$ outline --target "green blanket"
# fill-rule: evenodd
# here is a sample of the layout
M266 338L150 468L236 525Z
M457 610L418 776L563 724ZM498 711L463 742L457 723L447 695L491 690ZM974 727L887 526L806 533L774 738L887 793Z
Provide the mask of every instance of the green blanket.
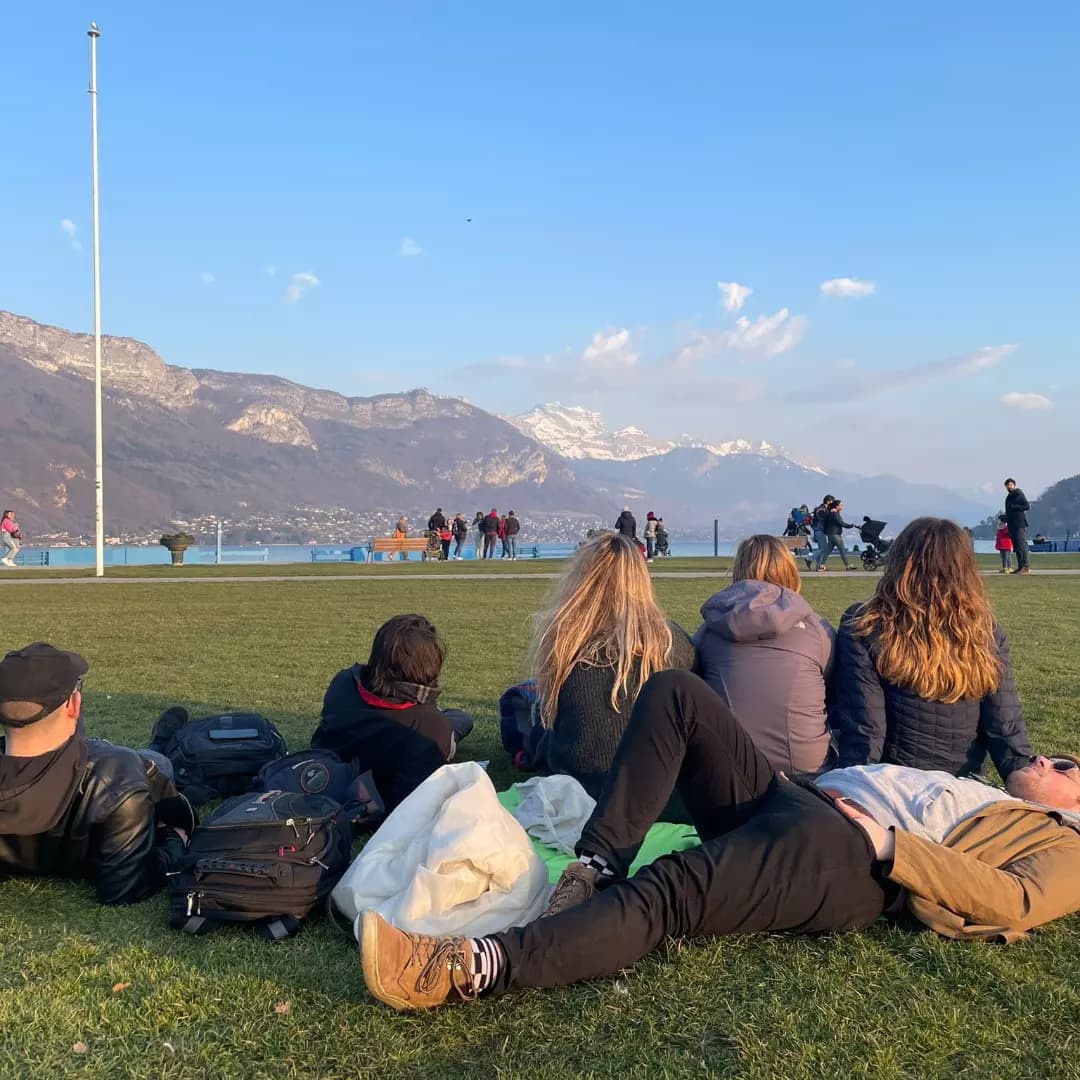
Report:
M630 871L632 876L641 867L668 853L685 850L698 846L701 841L692 826L663 823L658 823L649 830ZM534 839L531 843L546 865L550 882L556 882L567 865L572 861L571 857L556 849L545 845ZM499 802L512 814L520 802L520 796L515 786L498 794Z

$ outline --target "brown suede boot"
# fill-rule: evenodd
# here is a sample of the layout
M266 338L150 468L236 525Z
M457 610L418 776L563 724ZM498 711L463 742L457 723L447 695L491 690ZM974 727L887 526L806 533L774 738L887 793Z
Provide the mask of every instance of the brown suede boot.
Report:
M569 864L563 872L552 893L545 911L538 917L542 919L553 916L588 901L596 893L596 884L599 874L595 868L585 866L576 861Z
M459 937L440 938L405 932L394 927L373 910L362 914L362 968L368 990L377 999L399 1011L432 1008L454 1000L474 1000L472 947L466 939Z

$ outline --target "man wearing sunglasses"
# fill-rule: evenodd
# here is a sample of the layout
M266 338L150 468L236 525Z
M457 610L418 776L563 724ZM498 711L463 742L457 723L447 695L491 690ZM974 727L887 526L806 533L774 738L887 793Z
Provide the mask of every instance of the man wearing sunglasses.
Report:
M362 949L365 981L372 995L398 1009L417 1009L523 987L560 986L627 968L669 938L777 931L820 933L863 929L885 914L912 919L950 938L1009 941L1080 908L1080 759L1069 755L1034 758L1008 775L1006 792L976 779L885 764L834 769L811 782L776 773L720 698L695 674L671 671L652 676L639 696L600 798L578 844L579 861L566 870L543 917L529 925L483 938L437 938L402 932L371 911L363 913ZM701 837L701 846L663 857L627 877L643 838L677 789Z
M83 737L81 729L82 679L89 667L82 656L38 642L8 653L0 662L0 722L5 740L0 762L0 876L53 876L94 881L100 903L122 904L140 901L161 886L166 872L182 853L196 818L190 806L152 760L130 749Z

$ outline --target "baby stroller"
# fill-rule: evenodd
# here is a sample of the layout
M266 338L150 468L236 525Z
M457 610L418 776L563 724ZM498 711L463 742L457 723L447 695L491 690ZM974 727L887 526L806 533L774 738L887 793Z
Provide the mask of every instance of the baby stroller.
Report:
M886 522L874 520L864 516L862 525L859 530L860 539L866 545L860 555L863 568L869 571L877 569L884 564L891 541L882 538L881 534L886 526Z

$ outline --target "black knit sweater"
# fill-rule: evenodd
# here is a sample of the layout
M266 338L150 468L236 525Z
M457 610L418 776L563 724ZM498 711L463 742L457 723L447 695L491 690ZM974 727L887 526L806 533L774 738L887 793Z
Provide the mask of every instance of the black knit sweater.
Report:
M631 696L618 710L612 709L611 698L615 675L613 667L591 667L578 665L569 675L560 692L558 706L551 729L543 734L538 752L550 772L570 775L577 779L593 797L597 798L629 719L635 700ZM694 660L694 646L689 636L679 625L669 620L673 638L673 646L669 668L691 670Z

